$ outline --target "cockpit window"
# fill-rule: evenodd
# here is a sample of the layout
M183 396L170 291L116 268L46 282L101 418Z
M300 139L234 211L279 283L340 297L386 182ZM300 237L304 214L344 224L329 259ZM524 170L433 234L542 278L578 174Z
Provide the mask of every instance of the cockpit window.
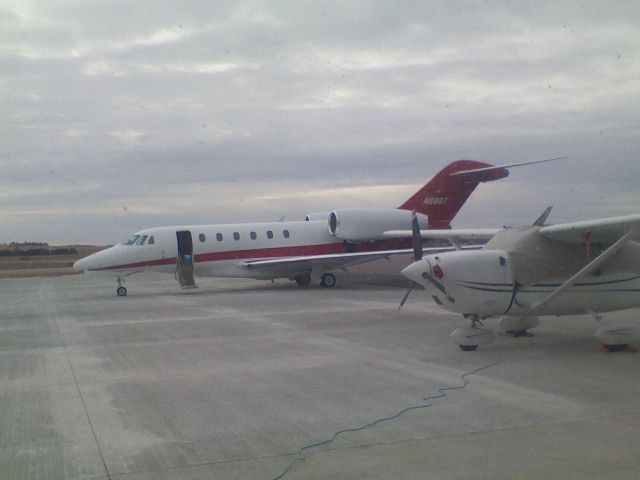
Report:
M135 245L140 246L144 244L148 237L147 235L142 235L135 243Z
M153 245L155 243L154 240L154 236L150 236L148 241L148 245Z
M140 236L141 235L134 235L132 236L124 242L123 241L122 245L133 245Z

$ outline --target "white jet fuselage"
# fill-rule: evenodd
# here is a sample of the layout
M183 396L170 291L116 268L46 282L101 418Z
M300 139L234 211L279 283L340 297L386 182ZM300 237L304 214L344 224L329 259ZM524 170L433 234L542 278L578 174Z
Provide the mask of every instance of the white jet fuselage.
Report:
M242 263L246 260L277 258L293 256L333 254L346 251L343 242L329 234L326 221L303 221L294 222L185 226L150 228L137 232L138 239L131 244L122 243L97 253L78 262L76 268L89 272L115 275L126 275L143 271L152 271L168 273L175 272L178 254L177 232L186 231L191 233L194 271L199 276L241 277L264 279L272 276L244 267ZM140 238L146 236L144 243L139 244ZM153 244L148 243L153 236Z

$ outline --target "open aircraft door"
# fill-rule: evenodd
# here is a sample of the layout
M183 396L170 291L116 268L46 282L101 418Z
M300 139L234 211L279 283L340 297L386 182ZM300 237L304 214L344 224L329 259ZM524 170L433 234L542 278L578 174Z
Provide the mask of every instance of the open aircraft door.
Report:
M176 231L178 253L176 271L176 277L182 288L196 288L194 277L194 261L192 236L190 231Z

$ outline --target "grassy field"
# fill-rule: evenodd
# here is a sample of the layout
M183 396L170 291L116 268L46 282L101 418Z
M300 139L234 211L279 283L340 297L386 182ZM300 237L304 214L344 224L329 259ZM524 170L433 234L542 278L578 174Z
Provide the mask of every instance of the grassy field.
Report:
M18 278L42 276L49 276L66 275L78 273L72 267L73 263L79 259L106 248L107 247L84 245L69 245L62 248L72 248L76 250L78 254L58 255L46 255L32 256L28 255L11 257L0 257L0 278ZM12 248L5 245L0 245L0 250L7 250ZM45 247L51 250L62 247ZM22 250L29 250L29 247L21 247Z

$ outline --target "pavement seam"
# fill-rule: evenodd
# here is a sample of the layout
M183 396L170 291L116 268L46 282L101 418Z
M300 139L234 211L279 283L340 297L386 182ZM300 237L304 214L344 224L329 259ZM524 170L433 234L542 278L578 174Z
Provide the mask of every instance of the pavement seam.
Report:
M55 317L53 318L54 323L64 349L66 359L73 377L75 386L82 404L85 414L93 436L96 446L99 455L105 471L108 480L112 480L99 442L96 434L95 429L87 409L86 403L80 388L76 374L67 349L67 346L57 321Z

